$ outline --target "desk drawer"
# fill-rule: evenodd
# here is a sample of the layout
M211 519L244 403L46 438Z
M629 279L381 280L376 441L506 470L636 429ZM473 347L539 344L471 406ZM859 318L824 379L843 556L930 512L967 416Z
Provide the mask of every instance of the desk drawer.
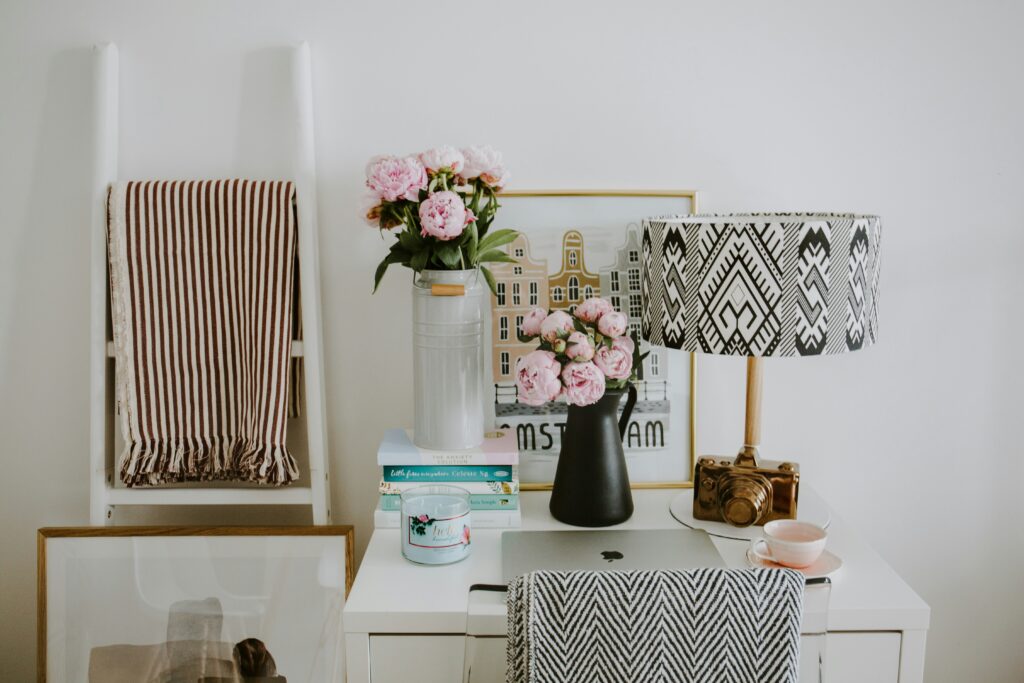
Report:
M467 638L463 635L374 635L370 635L370 679L372 683L457 683L462 681ZM504 663L504 650L502 649L502 666ZM505 639L500 639L503 647Z
M828 634L824 659L828 674L827 683L899 683L900 632L837 632ZM465 647L466 671L468 683L483 683L503 680L505 668L505 639L500 637L469 637ZM801 643L800 682L815 683L819 680L819 657L822 645L822 636L802 636ZM374 683L384 683L381 679L373 678ZM445 680L458 681L458 677Z
M827 636L826 666L828 683L861 683L868 681L875 683L895 683L899 682L901 638L901 632L831 632ZM803 665L800 672L804 675Z

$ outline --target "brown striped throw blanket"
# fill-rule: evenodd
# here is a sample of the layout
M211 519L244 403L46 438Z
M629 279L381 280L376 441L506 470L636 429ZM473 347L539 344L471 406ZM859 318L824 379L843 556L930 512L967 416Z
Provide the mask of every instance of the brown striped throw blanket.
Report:
M282 181L223 180L219 181L135 181L116 183L109 193L108 236L112 315L116 360L116 394L121 427L126 445L120 461L120 477L128 486L200 480L229 479L280 485L293 481L299 472L285 445L289 395L289 363L292 339L297 235L293 184Z

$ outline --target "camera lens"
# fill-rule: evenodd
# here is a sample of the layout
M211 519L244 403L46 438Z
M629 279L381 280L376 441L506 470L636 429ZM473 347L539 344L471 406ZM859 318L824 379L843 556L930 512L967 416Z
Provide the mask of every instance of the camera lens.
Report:
M719 491L719 504L723 519L732 526L746 527L754 524L771 509L772 499L771 485L764 476L752 473L737 473L733 472L723 476Z

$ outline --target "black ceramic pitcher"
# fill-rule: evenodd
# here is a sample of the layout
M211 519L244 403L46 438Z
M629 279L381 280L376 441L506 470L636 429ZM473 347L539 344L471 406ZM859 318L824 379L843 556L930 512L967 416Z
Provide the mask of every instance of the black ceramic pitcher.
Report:
M561 448L549 506L552 514L559 521L576 526L589 527L603 527L620 523L630 518L634 510L622 442L637 396L636 388L629 383L627 401L621 417L617 420L617 411L621 397L627 393L626 389L607 390L599 402L586 406L569 405L567 423L561 438Z

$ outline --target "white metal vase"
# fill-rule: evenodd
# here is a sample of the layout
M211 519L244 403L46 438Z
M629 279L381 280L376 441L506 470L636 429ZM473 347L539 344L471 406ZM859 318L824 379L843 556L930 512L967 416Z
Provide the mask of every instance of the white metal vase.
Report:
M424 270L413 281L413 339L414 443L421 448L440 450L460 450L479 446L484 438L483 382L484 378L484 307L488 290L485 280L478 270L460 270L454 271ZM445 285L463 286L465 293L458 295L441 295Z

